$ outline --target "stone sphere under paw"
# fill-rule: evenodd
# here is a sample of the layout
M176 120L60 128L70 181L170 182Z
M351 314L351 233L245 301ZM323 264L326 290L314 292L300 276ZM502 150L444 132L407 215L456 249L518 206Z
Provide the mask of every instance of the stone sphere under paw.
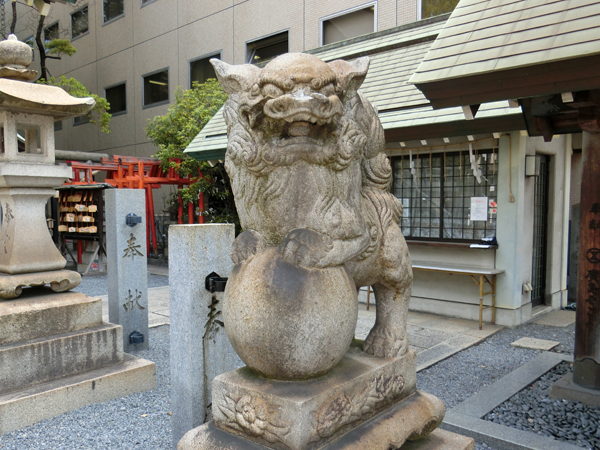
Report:
M234 349L247 366L267 377L286 380L306 379L324 375L338 363L347 350L353 338L358 314L357 293L355 285L347 269L343 266L320 269L307 269L285 262L280 255L278 247L270 247L252 258L235 266L227 282L223 310L225 329Z

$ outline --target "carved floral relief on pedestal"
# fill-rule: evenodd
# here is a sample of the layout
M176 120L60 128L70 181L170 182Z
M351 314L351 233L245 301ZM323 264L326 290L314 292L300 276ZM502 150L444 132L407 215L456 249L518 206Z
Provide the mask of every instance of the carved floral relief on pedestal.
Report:
M276 412L269 408L265 402L258 398L247 395L235 398L227 394L223 394L223 396L213 405L213 409L219 409L226 419L218 426L231 432L265 440L270 443L279 443L278 447L291 448L285 443L286 437L290 433L291 425L282 422L276 419ZM213 403L216 400L213 394Z
M352 392L339 394L332 397L315 412L315 419L316 423L309 442L313 442L330 437L346 425L359 421L363 421L385 408L400 396L405 386L405 379L400 375L380 375L372 380L367 385Z

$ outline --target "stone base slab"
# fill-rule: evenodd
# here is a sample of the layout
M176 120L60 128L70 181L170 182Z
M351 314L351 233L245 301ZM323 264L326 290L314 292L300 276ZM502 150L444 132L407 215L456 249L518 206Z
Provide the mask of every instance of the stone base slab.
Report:
M113 364L123 363L123 352L120 344L122 340L122 326L107 323L100 326L77 331L0 346L0 394L65 377L101 368Z
M4 345L51 335L76 331L90 327L102 326L102 306L101 299L89 297L81 293L72 292L54 293L47 289L33 289L26 293L21 298L9 301L0 301L0 345Z
M430 450L471 450L475 447L472 439L459 437L449 432L436 433L431 437L426 435L441 423L444 408L442 402L432 395L416 392L408 398L394 405L333 441L326 444L311 444L301 449L338 450L387 450L391 449ZM188 432L178 443L177 450L259 450L284 448L276 442L263 445L229 433L215 427L213 423L209 422ZM411 439L420 439L414 442L406 442Z
M386 408L408 397L416 391L416 352L411 351L399 358L378 358L364 353L361 348L353 345L338 365L326 375L317 379L302 381L280 381L263 378L246 367L220 375L214 379L212 387L212 410L215 427L249 439L272 448L287 450L306 450L319 448L367 420ZM436 412L441 422L445 410L440 402L441 410Z
M475 443L474 439L444 430L438 428L428 435L423 438L416 441L406 443L401 447L401 450L475 450Z
M0 274L0 299L13 299L19 297L23 292L23 287L49 285L53 292L62 292L67 291L76 287L81 283L81 275L73 271L62 269L64 270L56 270L39 272L16 274L11 275L7 274Z
M600 390L588 389L573 382L573 374L569 373L557 381L552 387L549 396L550 398L559 399L565 399L571 401L578 401L584 404L597 407L600 406Z
M156 368L155 363L125 354L124 363L39 385L19 391L4 395L0 395L0 435L19 429L32 424L90 404L97 403L151 389L156 388Z

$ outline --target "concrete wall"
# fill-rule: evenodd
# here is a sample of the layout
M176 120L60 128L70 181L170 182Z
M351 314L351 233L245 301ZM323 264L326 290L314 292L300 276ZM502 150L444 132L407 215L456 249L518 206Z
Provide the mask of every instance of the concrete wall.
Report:
M127 111L111 118L111 134L102 133L94 124L73 125L73 120L63 120L61 131L56 132L56 149L96 152L129 156L148 157L156 153L157 149L146 137L145 128L149 119L166 114L169 104L143 107L143 75L164 68L169 68L169 103L174 101L176 87L189 88L189 62L193 60L218 53L225 62L239 64L246 63L246 43L278 32L289 31L289 51L298 52L318 47L322 18L361 6L377 5L377 31L415 21L417 0L330 0L325 2L316 0L156 0L142 6L140 0L124 2L125 10L123 15L107 23L103 23L103 1L88 1L89 32L73 39L72 43L78 50L74 56L46 61L52 76L63 75L77 78L91 92L104 96L104 88L126 82ZM53 3L51 12L45 21L46 26L58 21L62 37L71 39L70 21L71 14L84 5L74 6ZM24 40L35 33L39 16L37 12L19 3L19 17L16 32L20 39ZM155 208L161 208L169 191L161 190L155 193ZM39 67L39 57L36 50L35 66Z

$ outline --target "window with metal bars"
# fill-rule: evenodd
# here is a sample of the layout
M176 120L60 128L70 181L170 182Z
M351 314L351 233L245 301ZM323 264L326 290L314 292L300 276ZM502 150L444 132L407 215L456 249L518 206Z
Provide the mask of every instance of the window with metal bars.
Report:
M478 168L481 172L479 178L474 174L469 151L443 154L437 153L433 154L420 152L393 158L394 176L393 193L402 202L404 209L401 224L402 231L406 239L475 242L482 239L495 237L497 213L497 150L480 150L472 153ZM471 220L471 200L474 196L487 203L487 220Z

